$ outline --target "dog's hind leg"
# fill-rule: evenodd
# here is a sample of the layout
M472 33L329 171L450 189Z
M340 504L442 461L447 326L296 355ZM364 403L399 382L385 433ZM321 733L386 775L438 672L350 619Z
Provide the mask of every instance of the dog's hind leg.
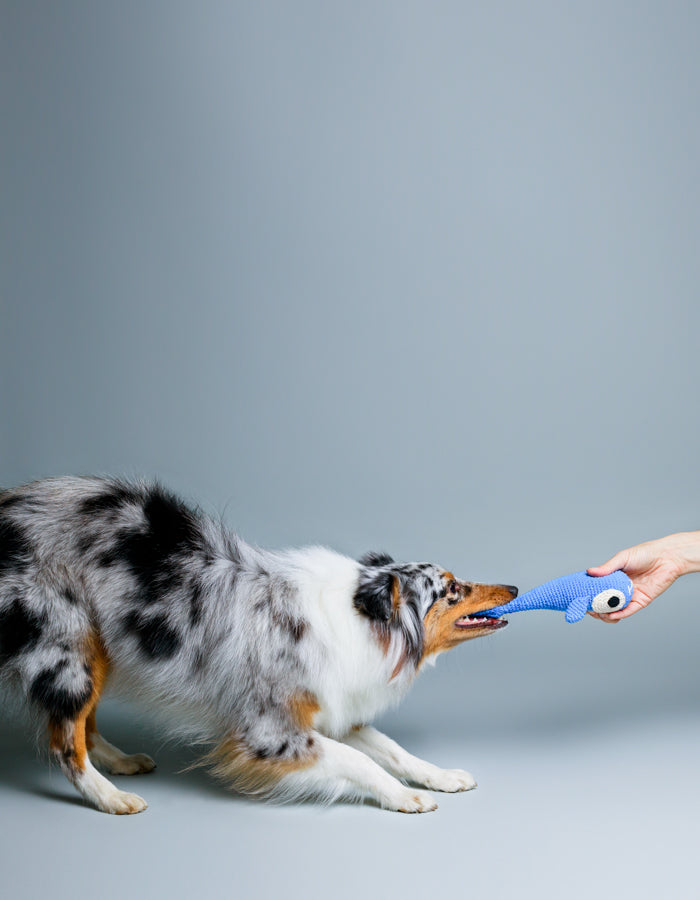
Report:
M96 721L96 712L94 708L88 716L86 722L86 743L90 760L96 765L113 775L133 775L151 772L156 766L154 760L146 754L141 753L128 755L107 741L98 731Z
M138 795L120 791L93 767L88 754L86 725L99 700L107 674L108 664L105 652L99 640L91 639L81 659L64 659L63 663L42 671L34 680L31 691L34 701L49 714L50 750L64 773L84 798L102 811L114 814L138 813L146 808L146 802Z
M417 784L429 789L444 792L455 792L471 790L476 786L476 782L469 772L457 769L445 770L410 754L397 743L379 731L369 726L363 726L352 730L342 739L345 744L363 752L378 764L398 778Z

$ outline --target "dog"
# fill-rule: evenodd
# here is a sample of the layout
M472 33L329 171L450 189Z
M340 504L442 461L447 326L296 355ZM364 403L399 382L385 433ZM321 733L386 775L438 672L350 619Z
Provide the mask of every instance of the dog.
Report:
M437 808L430 791L469 791L477 784L467 771L442 769L416 758L368 724L376 715L401 699L422 667L450 648L503 627L507 622L477 615L518 595L515 586L470 583L431 563L398 563L384 553L369 553L358 561L322 547L270 552L253 546L157 484L98 477L59 477L0 492L0 680L15 689L48 726L50 754L84 799L101 811L114 814L138 813L148 806L139 795L118 790L96 767L114 775L146 773L156 765L146 754L127 755L105 740L96 727L96 709L106 686L168 714L175 732L211 746L203 761L232 789L273 799L369 800L388 810L419 814Z

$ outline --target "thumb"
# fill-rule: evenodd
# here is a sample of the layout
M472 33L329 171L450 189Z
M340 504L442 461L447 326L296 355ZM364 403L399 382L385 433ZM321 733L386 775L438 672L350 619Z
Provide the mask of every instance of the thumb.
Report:
M616 553L611 559L601 565L592 567L587 569L587 574L598 577L608 575L615 571L625 568L629 560L629 554L627 550Z

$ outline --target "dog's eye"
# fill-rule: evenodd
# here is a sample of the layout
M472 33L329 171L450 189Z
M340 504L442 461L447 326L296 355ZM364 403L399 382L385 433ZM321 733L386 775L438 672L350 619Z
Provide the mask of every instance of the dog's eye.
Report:
M458 585L455 581L451 581L448 587L448 593L457 593L458 589Z
M622 591L615 589L608 589L600 593L594 597L591 605L594 612L601 613L607 613L621 607L625 603L625 598Z

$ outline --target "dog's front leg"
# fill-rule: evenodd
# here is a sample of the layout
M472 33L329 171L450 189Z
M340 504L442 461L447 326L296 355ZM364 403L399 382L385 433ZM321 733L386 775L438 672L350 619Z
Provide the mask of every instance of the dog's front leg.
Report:
M476 782L469 772L457 769L445 770L410 754L397 743L371 726L363 726L354 729L343 738L344 743L361 751L398 778L418 784L429 789L444 792L456 792L470 790L476 787Z
M329 799L371 799L386 809L408 813L428 812L438 808L433 798L428 792L409 788L392 776L360 750L316 733L313 739L317 750L317 757L312 765L285 777L280 785L282 793L293 796L313 796Z

